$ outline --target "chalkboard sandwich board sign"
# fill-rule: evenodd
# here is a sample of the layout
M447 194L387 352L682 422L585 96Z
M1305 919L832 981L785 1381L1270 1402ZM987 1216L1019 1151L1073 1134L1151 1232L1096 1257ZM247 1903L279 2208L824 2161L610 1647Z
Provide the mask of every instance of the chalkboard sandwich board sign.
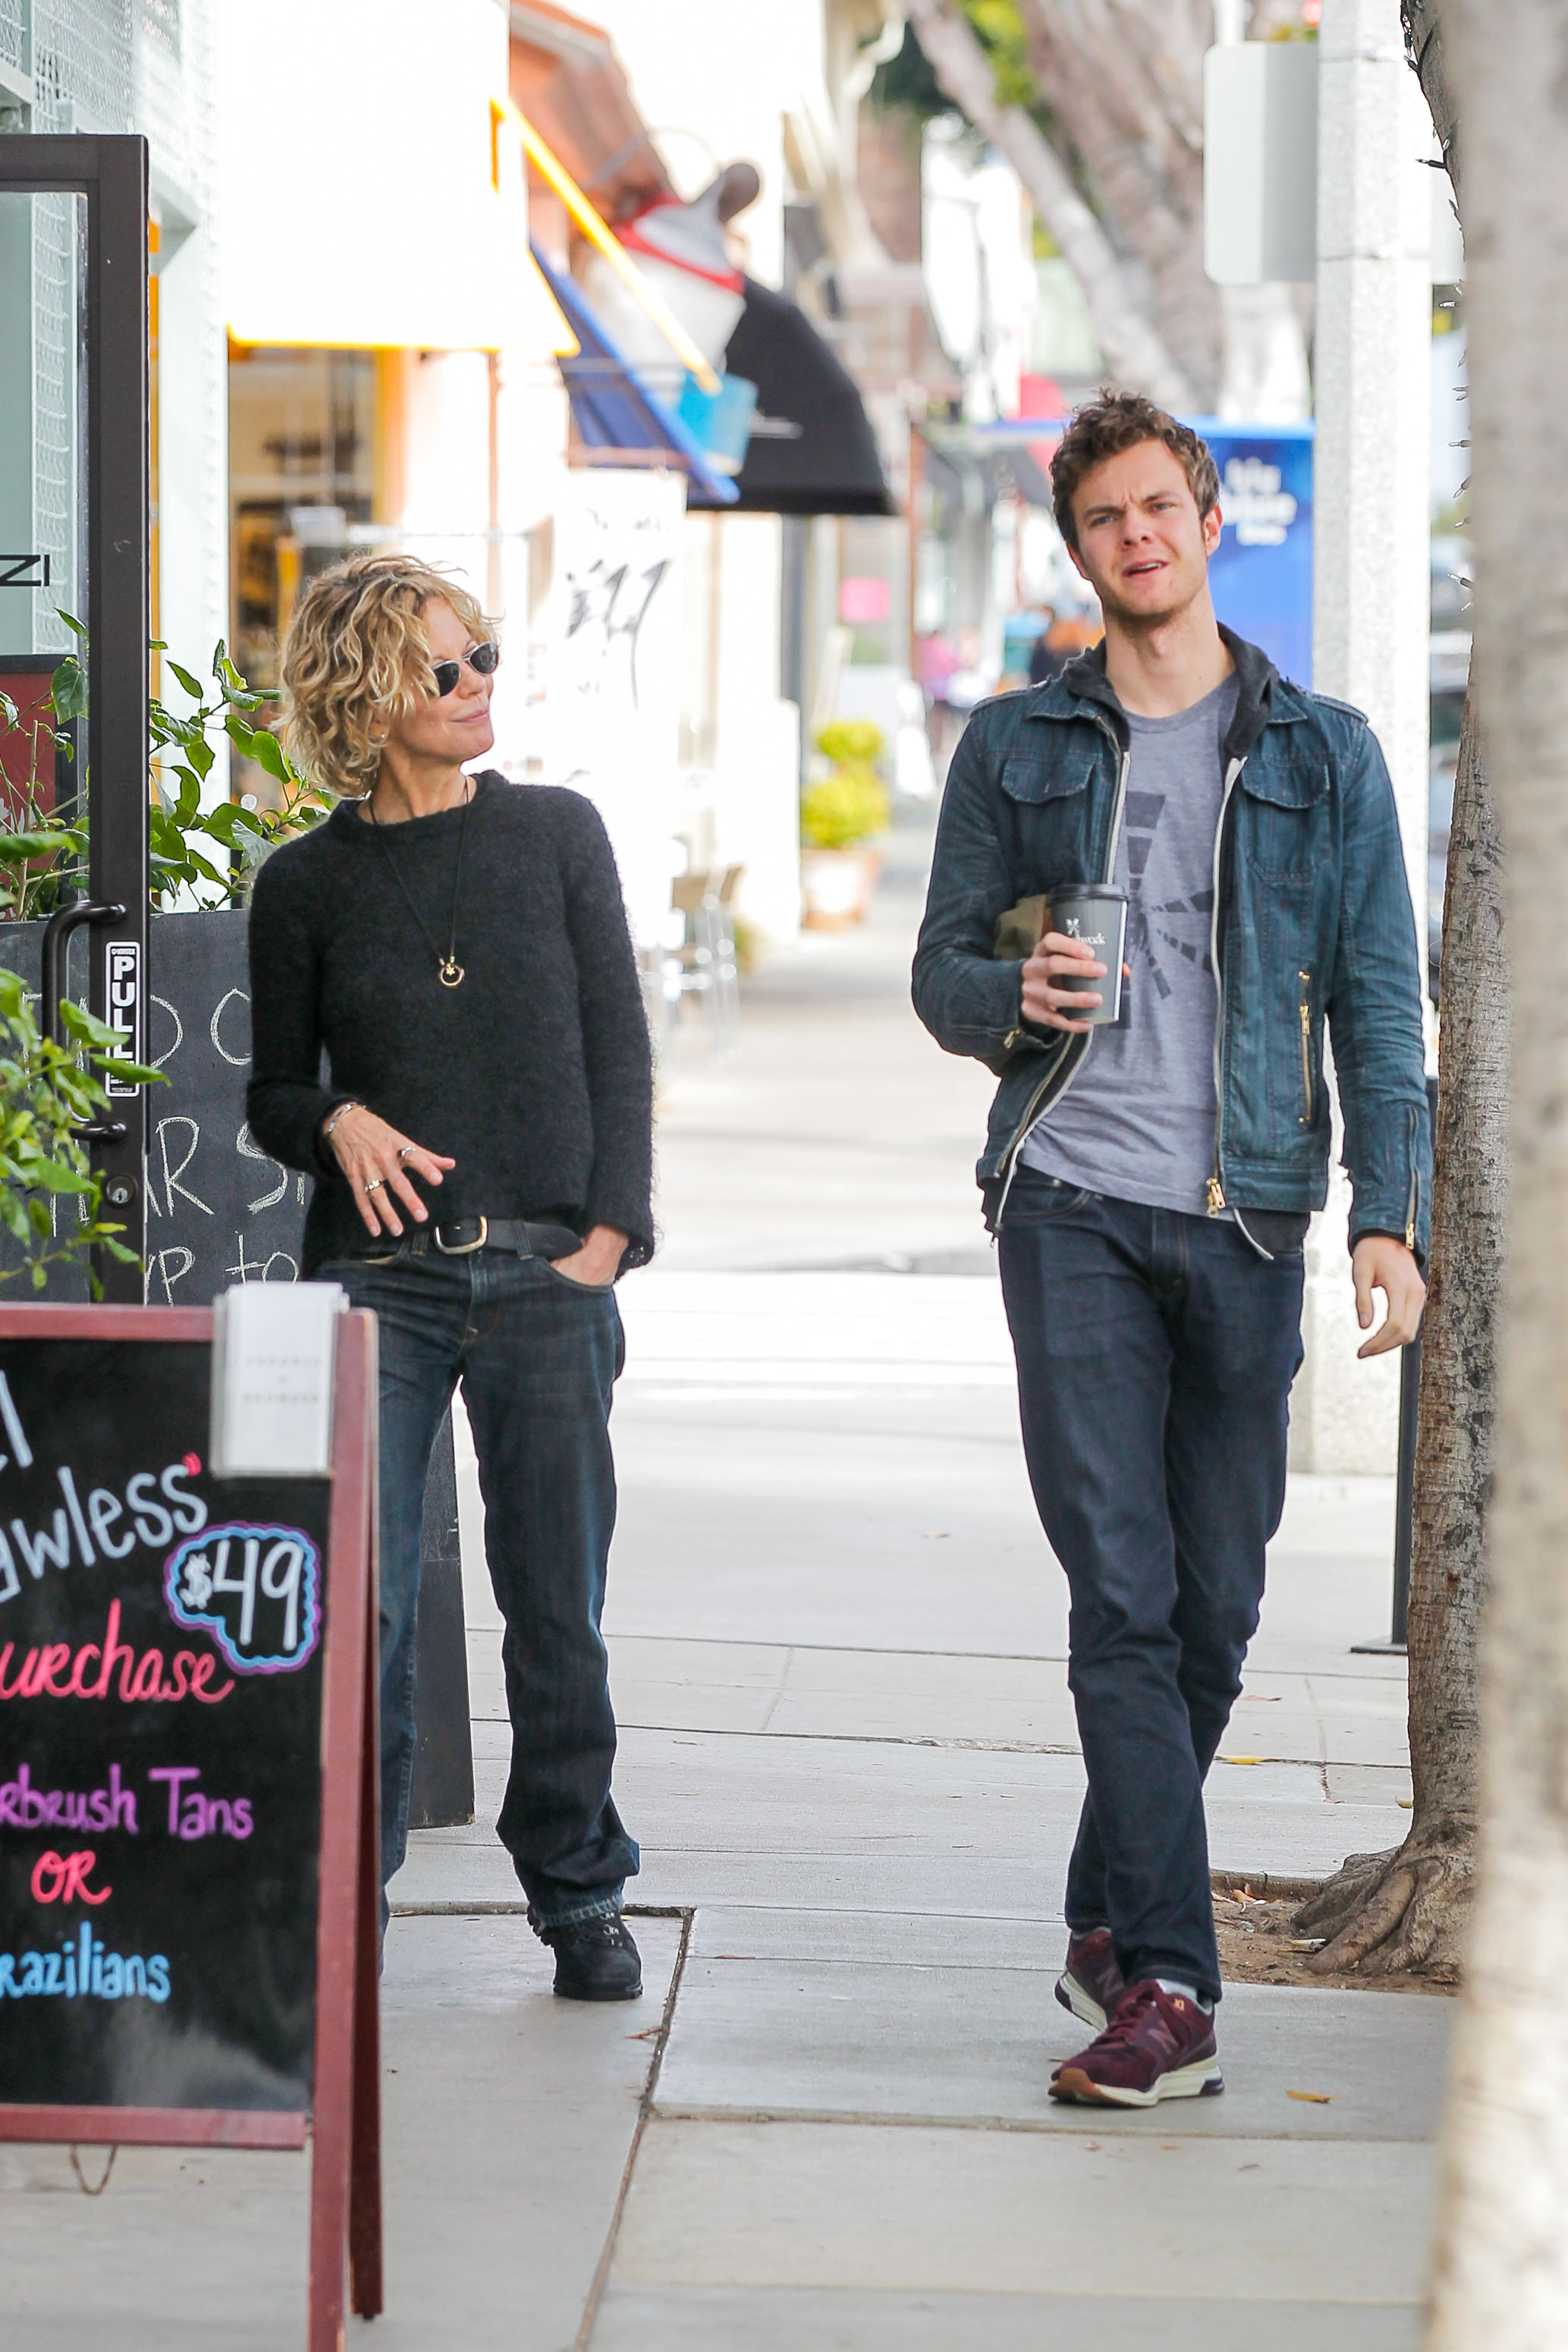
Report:
M329 1475L214 1477L207 1462L214 1320L210 1310L42 1305L0 1309L0 2139L313 2148L310 2347L320 2352L341 2342L347 2250L356 2311L380 2310L377 1685L374 1555L376 1346L373 1317L338 1316Z

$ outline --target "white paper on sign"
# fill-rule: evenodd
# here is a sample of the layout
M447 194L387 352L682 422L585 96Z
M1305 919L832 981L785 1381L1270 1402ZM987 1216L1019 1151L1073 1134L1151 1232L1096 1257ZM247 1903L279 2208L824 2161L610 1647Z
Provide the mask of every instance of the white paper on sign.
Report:
M342 1287L331 1283L260 1283L232 1287L215 1299L212 1386L211 1465L215 1475L324 1475L330 1468L333 1365L338 1318L349 1303Z

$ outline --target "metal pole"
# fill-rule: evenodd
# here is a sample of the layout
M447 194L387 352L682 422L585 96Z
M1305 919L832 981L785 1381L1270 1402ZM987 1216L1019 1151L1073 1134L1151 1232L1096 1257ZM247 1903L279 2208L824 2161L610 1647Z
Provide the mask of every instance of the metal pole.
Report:
M1407 1622L1414 1532L1415 1478L1421 1363L1420 1336L1401 1350L1398 1458L1396 1478L1395 1546L1390 1639L1390 1648L1405 1650L1407 1639Z
M96 186L89 185L87 347L89 706L89 897L100 908L117 903L124 912L94 929L89 990L90 1010L122 1032L131 1058L145 1058L149 935L148 648L150 636L148 146L141 136L96 138ZM121 1238L141 1259L145 1254L146 1089L110 1084L120 1135L105 1134L92 1142L93 1167L102 1181L104 1206L125 1229ZM106 1302L143 1303L142 1265L123 1265L100 1250L94 1265Z

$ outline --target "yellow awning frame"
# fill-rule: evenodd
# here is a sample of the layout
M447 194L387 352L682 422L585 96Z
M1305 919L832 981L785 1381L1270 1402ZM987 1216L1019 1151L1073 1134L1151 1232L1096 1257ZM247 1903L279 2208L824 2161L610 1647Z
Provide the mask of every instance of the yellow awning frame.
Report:
M493 184L499 188L501 132L504 126L515 131L528 157L565 205L578 227L613 268L650 320L706 393L716 394L721 385L717 374L662 297L643 274L590 201L519 109L510 100L491 99Z

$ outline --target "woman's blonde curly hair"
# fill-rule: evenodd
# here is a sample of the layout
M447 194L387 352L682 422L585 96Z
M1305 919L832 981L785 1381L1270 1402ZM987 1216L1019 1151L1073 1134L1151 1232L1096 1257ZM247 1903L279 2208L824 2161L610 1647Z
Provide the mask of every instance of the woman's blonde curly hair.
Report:
M445 573L406 555L370 551L345 559L313 579L296 609L282 652L281 675L287 700L282 740L294 764L321 788L345 797L364 795L373 785L389 719L407 714L419 696L434 696L436 685L421 616L428 602L443 600L479 641L496 634L476 600Z

